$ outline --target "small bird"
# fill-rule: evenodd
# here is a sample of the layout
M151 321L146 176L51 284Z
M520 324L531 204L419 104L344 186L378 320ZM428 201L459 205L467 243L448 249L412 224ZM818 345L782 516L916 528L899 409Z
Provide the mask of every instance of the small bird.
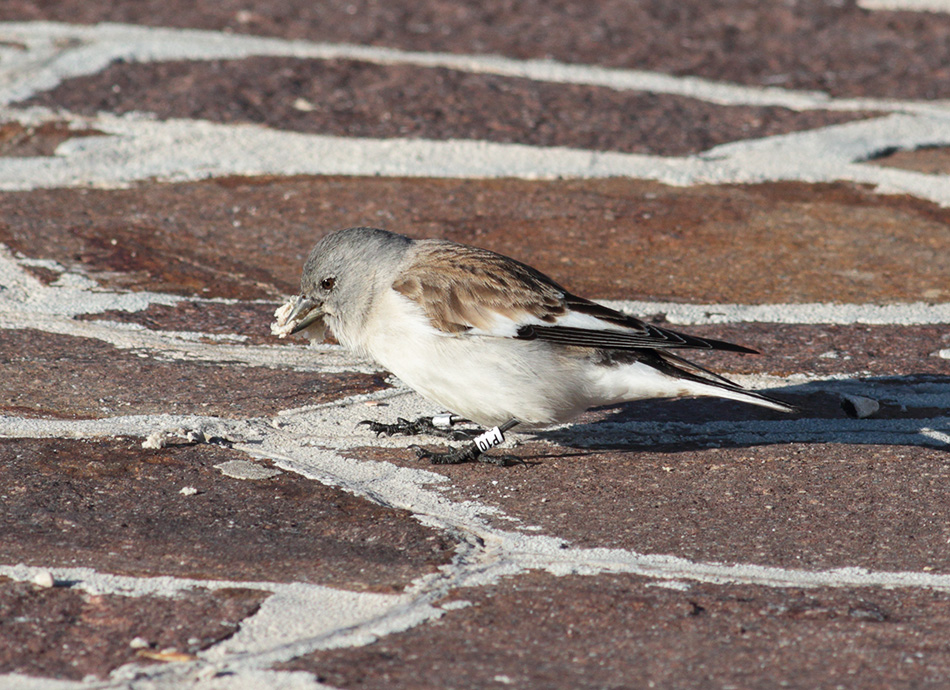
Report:
M569 420L588 408L642 399L713 395L789 412L795 407L740 386L673 353L682 348L753 353L757 351L723 341L695 337L662 328L575 295L530 266L491 251L444 240L411 238L380 229L360 227L339 230L323 237L313 249L303 269L300 293L276 311L272 332L280 337L300 332L314 340L323 340L327 326L345 348L379 363L420 394L460 417L494 429L474 439L472 444L442 453L416 448L419 455L435 463L482 462L504 464L508 461L483 452L503 440L504 432L518 425L537 427ZM378 433L409 433L436 429L432 422L399 420L397 424L366 423Z

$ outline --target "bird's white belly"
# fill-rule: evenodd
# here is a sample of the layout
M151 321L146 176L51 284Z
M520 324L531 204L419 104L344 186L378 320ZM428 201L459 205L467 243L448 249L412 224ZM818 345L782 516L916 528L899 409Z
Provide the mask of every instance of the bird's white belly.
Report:
M420 394L454 412L483 425L500 424L512 418L531 425L548 424L573 416L586 407L576 394L576 382L570 380L546 352L540 351L531 343L481 336L470 337L441 337L416 344L412 352L385 353L380 362Z
M444 334L432 328L423 315L414 313L413 308L405 308L401 317L388 319L385 326L364 342L367 353L420 394L447 409L482 425L497 425L514 418L528 425L544 425L571 418L587 407L582 382L575 374L574 367L564 367L563 357L547 344L500 337Z

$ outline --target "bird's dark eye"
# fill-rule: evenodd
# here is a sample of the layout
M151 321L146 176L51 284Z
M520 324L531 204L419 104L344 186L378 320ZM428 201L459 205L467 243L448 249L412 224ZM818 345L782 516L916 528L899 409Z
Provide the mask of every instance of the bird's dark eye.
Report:
M328 292L332 290L335 284L335 278L331 277L327 277L322 280L320 285L322 289Z

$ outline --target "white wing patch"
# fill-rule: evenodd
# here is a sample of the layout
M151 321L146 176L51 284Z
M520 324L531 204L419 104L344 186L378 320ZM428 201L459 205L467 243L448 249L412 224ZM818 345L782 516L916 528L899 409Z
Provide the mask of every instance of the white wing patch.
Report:
M519 330L527 326L576 328L594 331L608 331L632 332L632 330L613 323L608 322L593 315L567 310L563 315L555 317L553 321L541 319L526 312L519 314L517 318L512 318L508 315L494 311L491 312L491 321L488 327L472 327L468 330L458 335L472 335L515 338L519 336Z

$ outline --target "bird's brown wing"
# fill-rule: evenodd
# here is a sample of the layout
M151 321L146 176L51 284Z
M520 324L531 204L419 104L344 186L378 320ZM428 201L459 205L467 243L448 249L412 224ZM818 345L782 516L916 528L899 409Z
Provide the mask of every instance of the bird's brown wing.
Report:
M459 334L474 330L481 334L532 340L536 339L564 345L603 349L635 350L640 349L714 349L750 352L757 351L727 342L694 337L656 326L572 294L542 273L526 265L494 252L444 241L430 240L418 242L409 261L392 288L420 306L434 328L449 334Z
M554 324L567 310L564 290L535 269L493 252L449 242L431 240L418 242L410 263L393 285L393 289L419 305L436 329L448 333L459 333L475 329L492 332L500 320L515 324L531 321Z

